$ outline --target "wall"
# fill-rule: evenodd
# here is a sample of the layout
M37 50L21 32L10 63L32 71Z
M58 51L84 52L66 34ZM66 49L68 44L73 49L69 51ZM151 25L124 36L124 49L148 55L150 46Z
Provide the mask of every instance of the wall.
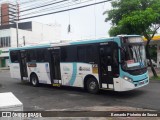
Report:
M23 30L19 29L18 32L19 43L19 47L24 46L24 38L25 40L26 45L30 45L47 42L56 42L61 40L61 27L57 25L53 26L46 25L34 22L33 21L32 28L33 26L32 31ZM17 47L17 36L16 29L14 28L9 28L11 29L6 29L0 30L0 37L6 37L10 36L11 42L11 46L12 48ZM9 53L4 53L0 55L0 59L4 58L5 56L5 59L8 59ZM9 51L9 48L0 48L0 50L5 51Z
M41 36L41 41L39 42L48 42L46 41L51 42L56 42L61 40L61 26L59 24L49 25L45 25L40 23L34 22L33 22L32 26L32 30L35 35L37 35Z
M19 29L18 31L19 37L19 46L23 46L23 40L24 42L23 38L25 38L25 41L26 45L41 43L50 42L56 42L61 40L61 26L59 25L52 26L46 25L39 23L33 22L32 25L32 31L22 30ZM15 28L11 28L11 34L12 38L11 42L12 41L11 45L12 47L16 47L17 45L17 41L16 30Z

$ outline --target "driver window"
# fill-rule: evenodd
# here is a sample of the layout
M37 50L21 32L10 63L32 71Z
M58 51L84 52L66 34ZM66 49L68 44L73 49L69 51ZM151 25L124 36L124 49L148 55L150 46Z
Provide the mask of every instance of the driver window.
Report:
M118 49L118 45L117 44L113 44L112 50L113 56L113 60L112 64L113 70L113 76L115 77L119 77L119 60Z

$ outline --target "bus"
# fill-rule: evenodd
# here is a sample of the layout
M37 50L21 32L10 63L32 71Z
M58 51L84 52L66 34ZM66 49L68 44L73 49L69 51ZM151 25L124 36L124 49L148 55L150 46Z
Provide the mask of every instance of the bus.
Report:
M27 46L9 49L10 63L10 69L11 77L16 79L25 80L29 81L33 86L38 86L40 83L45 84L50 84L54 86L65 86L80 87L85 89L91 93L97 93L100 89L118 91L127 91L142 87L149 83L149 77L148 75L146 57L144 43L142 37L138 35L123 35L109 38L104 38L92 40L86 40L63 42L47 44L41 44L34 46Z

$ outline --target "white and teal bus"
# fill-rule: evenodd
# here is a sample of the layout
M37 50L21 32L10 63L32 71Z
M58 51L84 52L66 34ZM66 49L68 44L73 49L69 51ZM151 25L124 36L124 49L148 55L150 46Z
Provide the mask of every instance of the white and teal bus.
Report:
M69 42L62 42L54 44L50 44L31 46L27 46L16 48L10 49L10 69L11 77L22 80L28 80L33 86L37 86L41 83L46 84L50 84L54 86L66 86L81 87L87 89L91 93L97 93L99 89L119 91L126 91L131 90L147 85L149 82L146 60L144 44L141 36L135 35L125 35L109 38L100 39L92 40L88 40Z

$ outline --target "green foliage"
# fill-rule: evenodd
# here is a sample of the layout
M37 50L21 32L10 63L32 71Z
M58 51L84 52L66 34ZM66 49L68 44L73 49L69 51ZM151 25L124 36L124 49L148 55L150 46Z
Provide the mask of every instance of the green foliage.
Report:
M160 80L160 75L158 75L158 77L153 76L149 78L151 79L149 80Z
M112 1L112 5L113 9L107 12L108 16L106 19L106 21L112 20L111 21L113 25L109 32L110 36L114 36L120 34L141 34L151 33L151 31L153 31L158 30L155 28L154 30L152 29L155 24L160 24L160 0L117 0L113 2Z
M127 15L124 15L121 21L119 21L119 25L122 26L131 26L132 29L135 34L141 34L148 29L149 29L149 28L153 23L157 23L156 22L159 17L159 14L155 12L154 12L152 8L146 8L148 9L141 11L143 10L135 11L134 11Z
M151 65L151 69L155 77L158 77L154 68L152 64L151 59L149 52L149 44L152 38L160 27L160 0L115 0L112 4L113 9L109 11L105 12L106 14L107 12L108 16L105 21L111 21L113 26L111 28L109 32L110 36L115 36L119 34L138 34L142 35L147 39L146 48L146 52Z
M150 46L149 52L152 59L156 62L157 62L157 46L155 44L154 46ZM146 57L148 57L147 55Z

